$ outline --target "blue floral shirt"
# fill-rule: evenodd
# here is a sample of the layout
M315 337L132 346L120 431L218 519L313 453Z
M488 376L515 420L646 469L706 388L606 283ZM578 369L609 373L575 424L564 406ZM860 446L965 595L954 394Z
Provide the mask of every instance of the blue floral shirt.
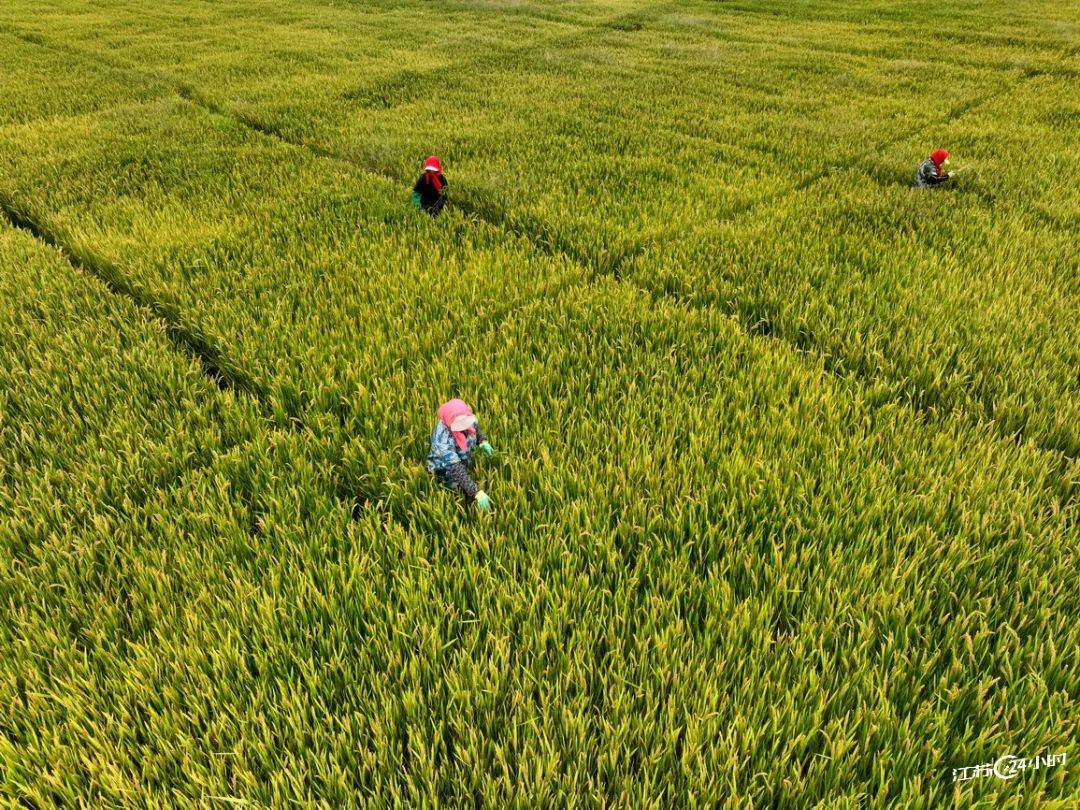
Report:
M468 466L471 462L471 455L476 446L485 440L484 435L477 424L475 433L465 433L467 443L465 451L459 449L451 431L443 422L439 421L433 431L431 437L427 465L430 472L445 471L457 462Z

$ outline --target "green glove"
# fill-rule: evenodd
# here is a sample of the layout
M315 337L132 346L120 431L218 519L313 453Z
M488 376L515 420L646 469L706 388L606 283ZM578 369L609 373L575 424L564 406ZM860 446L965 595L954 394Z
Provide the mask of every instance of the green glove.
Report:
M483 511L489 511L491 508L491 502L489 496L481 490L476 493L475 500L478 508Z
M479 445L480 449L484 451L487 455L491 456L493 454L494 450L492 446L489 441L484 441Z

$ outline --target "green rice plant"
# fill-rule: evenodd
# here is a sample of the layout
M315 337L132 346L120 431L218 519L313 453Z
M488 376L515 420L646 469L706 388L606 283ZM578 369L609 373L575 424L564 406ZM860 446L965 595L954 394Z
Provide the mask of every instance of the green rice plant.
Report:
M45 47L32 34L23 40L0 27L0 69L5 77L0 89L0 127L49 117L80 115L109 106L147 101L168 91L167 84L159 81L134 79L125 72L85 59L75 61Z
M897 684L881 711L910 717L936 670L978 680L1011 656L1003 649L960 667L933 659L932 650L960 650L965 644L930 616L946 604L979 606L992 612L986 627L1017 622L994 597L993 574L1008 558L989 553L984 571L962 581L951 577L974 547L988 552L997 537L1014 536L1016 515L1055 514L1064 521L1026 549L1052 568L1035 603L1070 603L1069 586L1055 555L1069 556L1070 519L1058 510L1062 491L1053 465L1028 448L1011 461L997 455L1006 448L988 435L977 441L958 419L948 433L924 426L903 407L881 411L781 349L744 337L724 316L641 300L617 284L534 304L517 312L494 334L465 339L425 371L435 380L421 389L469 391L506 460L481 473L499 508L494 518L470 528L447 516L450 497L432 491L415 470L431 411L410 406L412 386L386 380L375 393L386 417L356 433L345 459L346 477L387 476L377 493L396 520L416 531L428 570L455 569L447 559L475 553L520 589L518 623L479 609L469 575L458 575L456 603L487 630L506 621L507 653L493 641L481 661L512 655L486 691L501 693L517 678L539 717L519 732L537 751L481 749L474 784L501 772L510 774L489 801L499 801L527 778L523 763L548 761L543 729L565 729L544 785L573 774L605 780L607 795L647 800L650 774L675 795L691 794L709 802L743 795L765 803L791 801L864 779L868 752L883 744L914 780L936 768L908 745L925 737L910 726L884 744L851 725L866 717L884 659L898 662L887 679ZM800 757L813 758L817 743L799 734L824 722L794 695L819 694L835 738L846 736L854 752L849 771L835 758L817 774L798 777ZM470 724L458 715L452 740L481 727L477 742L507 735L505 713L480 702ZM831 627L860 625L868 657L856 656ZM689 759L675 754L680 719L712 718L693 727ZM766 785L746 782L771 756L791 767ZM945 636L884 642L885 627L914 627ZM1027 705L1067 700L1069 674L1060 670L1056 686ZM1042 481L1002 483L1001 473L1043 468ZM486 359L482 381L455 359L457 354ZM886 803L905 794L879 782L865 789ZM1000 503L1001 494L1026 492L1043 506ZM976 525L965 515L997 514L1004 523ZM780 695L793 698L781 720L772 709ZM860 617L868 604L882 605L870 625ZM971 756L950 735L951 757ZM1031 635L1069 634L1061 623ZM925 729L954 726L938 713ZM603 720L573 720L575 709ZM439 690L442 676L433 675L426 689ZM820 671L804 664L824 655ZM596 681L596 672L619 673Z
M6 177L12 204L81 254L105 276L124 279L142 297L171 311L186 329L212 344L230 347L222 361L234 371L266 381L272 409L283 425L300 413L337 414L345 408L343 392L363 391L374 376L406 373L462 330L477 325L495 330L502 315L530 299L584 278L585 272L568 261L536 256L524 240L507 240L500 230L454 212L434 223L410 208L406 192L349 166L288 147L186 103L176 100L38 131L26 126L10 132L12 171ZM329 380L320 357L340 357ZM401 335L410 335L410 350L402 352ZM49 184L40 183L43 169L53 175ZM315 236L301 224L320 223Z
M368 666L357 630L368 625L355 614L357 589L381 595L370 577L356 576L366 565L361 550L378 542L357 525L326 491L322 466L303 463L309 449L296 434L266 432L163 481L146 500L114 510L100 506L94 520L84 525L61 523L35 539L31 553L17 552L4 533L5 562L0 583L5 609L0 641L4 662L1 674L0 794L7 800L46 804L132 804L139 797L186 803L204 801L210 796L262 795L265 801L295 785L303 770L285 766L278 787L266 786L264 768L302 754L303 742L288 732L313 709L284 697L304 689L304 675L313 663L330 679L309 682L327 690L342 673L324 665L322 651L348 637L337 656ZM313 589L333 582L336 628L312 648L299 641L331 617ZM337 748L344 732L325 721L312 728L315 757L325 756L327 741ZM335 781L351 767L347 758L335 762ZM300 515L292 509L313 502L319 511ZM302 787L286 792L290 799L305 795Z
M196 799L202 784L229 793L229 776L221 768L221 751L236 726L223 713L253 700L253 693L230 681L235 633L253 633L252 578L261 575L256 551L268 556L280 525L289 525L297 542L328 520L355 538L363 533L346 526L350 513L333 495L325 448L292 434L267 430L251 397L219 386L163 323L26 233L6 227L0 231L0 393L0 601L6 606L0 636L0 794L7 800L46 804L131 802L134 791L169 793L183 781ZM289 486L267 468L287 457ZM202 764L193 771L185 767L193 756ZM213 679L232 688L207 689Z
M4 468L3 507L5 533L21 541L24 552L32 554L32 539L67 526L87 526L148 498L188 468L201 465L246 439L258 428L258 415L247 403L218 388L194 359L177 353L160 322L128 323L140 310L111 294L103 284L81 276L63 258L25 234L6 227L0 233L0 299L3 303L2 342L3 406L0 410L0 463Z
M1071 428L1075 281L1069 259L1067 185L1065 74L1028 75L1017 93L995 96L1035 62L1062 44L1020 4L996 19L972 5L956 11L965 59L901 71L889 49L914 38L925 5L861 4L750 8L474 2L335 8L312 4L99 4L55 0L32 20L21 2L0 12L0 20L132 77L157 76L183 92L137 104L71 106L74 117L15 116L0 128L0 205L21 232L0 231L0 499L0 797L30 805L309 804L706 806L1068 804L1080 790L1075 768L953 784L948 771L1002 755L1067 751L1077 718L1076 475ZM1027 89L1034 99L1028 119L988 134L979 156L1018 182L999 193L981 178L966 192L918 194L906 188L908 160L879 155L914 148L916 127L944 135L1001 114ZM438 403L456 393L473 403L498 452L475 469L496 508L485 516L438 487L422 465ZM432 221L410 209L406 195L416 159L453 131L451 186L459 205ZM1003 156L1043 132L1054 159L1025 178ZM411 23L447 19L445 42L402 65L392 59L415 48ZM640 180L641 198L606 200L623 155ZM943 79L951 79L947 114L906 111ZM418 89L444 64L446 120ZM549 179L540 199L517 200L498 181ZM882 11L855 57L842 48L870 10ZM522 54L516 36L537 27L552 38ZM450 55L455 45L498 42L497 54ZM697 206L705 190L724 190L721 215ZM812 43L831 21L835 53ZM333 73L332 91L302 93ZM731 80L707 96L713 72Z
M700 228L679 243L668 243L640 256L626 276L656 292L736 312L748 329L762 331L823 355L839 373L851 372L889 387L897 397L934 412L959 408L996 423L1003 435L1016 435L1075 459L1078 447L1076 326L1080 312L1076 253L1069 224L1076 164L1054 127L1022 124L1019 119L1067 113L1063 79L1040 77L1022 90L991 105L972 122L945 127L903 143L868 176L854 171L838 174L730 224ZM960 165L972 168L941 194L922 194L908 189L911 163L900 162L903 154L919 159L927 143L952 145ZM1042 150L1053 157L1043 163L1029 158Z
M75 620L85 657L59 648L55 677L28 666L29 695L48 683L67 703L38 698L17 713L32 728L83 717L84 733L8 751L21 775L32 750L64 763L40 795L116 799L122 792L228 796L266 803L295 799L345 801L359 793L410 801L507 801L526 787L561 804L590 794L648 804L683 796L771 803L865 791L887 803L948 793L937 777L953 760L980 756L985 746L1060 745L1067 737L1069 675L1051 650L1026 648L1021 639L1055 637L1061 650L1071 642L1067 613L1037 614L997 594L1000 569L1036 603L1069 606L1069 517L1054 508L1054 471L1029 450L975 437L961 421L949 433L923 426L904 409L881 412L791 354L746 337L724 316L645 302L611 283L526 307L504 322L500 335L476 334L461 346L487 358L487 381L475 399L505 459L485 471L500 506L493 520L474 522L457 513L449 497L416 485L394 435L430 425L407 383L382 380L383 427L351 438L340 473L392 471L352 525L332 496L338 474L297 434L253 439L166 489L130 529L141 564L124 555L104 571L129 607ZM413 383L449 385L472 377L449 356ZM974 705L972 689L994 676L1010 684L1006 695ZM1033 788L1049 798L1070 789L1068 782L1048 781ZM56 612L44 610L27 620L19 642ZM940 621L944 613L981 611L967 622ZM992 783L968 788L988 800L999 794ZM1042 673L1038 683L1022 677L1020 661ZM962 729L977 709L980 737ZM889 777L874 767L874 756L890 759ZM944 747L928 757L924 737ZM98 580L86 593L111 593Z

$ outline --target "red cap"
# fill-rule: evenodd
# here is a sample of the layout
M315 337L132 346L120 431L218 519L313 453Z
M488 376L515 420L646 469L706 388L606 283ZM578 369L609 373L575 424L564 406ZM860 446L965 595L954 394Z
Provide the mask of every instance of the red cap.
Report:
M940 168L941 164L949 157L949 152L943 149L939 149L930 154L930 158L936 167Z
M425 162L424 167L424 171L431 171L442 174L442 168L440 160L437 156L429 156Z

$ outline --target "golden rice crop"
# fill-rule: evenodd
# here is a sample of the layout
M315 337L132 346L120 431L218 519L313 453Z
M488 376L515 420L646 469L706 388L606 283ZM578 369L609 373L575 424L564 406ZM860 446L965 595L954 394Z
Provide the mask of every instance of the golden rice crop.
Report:
M854 0L809 6L532 2L141 4L54 0L0 10L2 60L35 77L3 91L18 109L0 125L0 315L0 797L29 804L292 804L747 806L1069 803L1080 789L1075 767L953 784L951 767L1069 749L1077 718L1075 267L1070 241L1067 63L1053 21L1066 12L1000 3L955 8L956 53L926 44L921 8ZM498 452L477 469L496 511L482 517L436 486L421 464L437 404L454 393L472 401ZM988 168L957 190L920 196L906 188L926 131ZM456 206L433 222L408 207L407 188L421 156L446 156ZM1005 158L1038 138L1053 156L1026 175Z
M19 37L0 26L0 65L4 78L0 88L0 126L19 124L51 117L78 115L109 106L145 101L167 91L167 85L152 79L133 81L129 73L89 60L81 60L74 63L62 53L44 47L40 38L30 34Z

